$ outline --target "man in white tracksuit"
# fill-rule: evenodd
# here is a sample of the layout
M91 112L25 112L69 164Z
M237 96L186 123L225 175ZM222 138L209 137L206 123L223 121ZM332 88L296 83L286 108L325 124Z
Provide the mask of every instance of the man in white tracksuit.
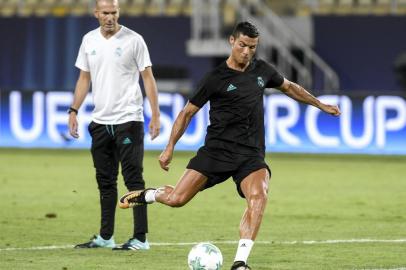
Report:
M147 46L142 36L122 25L118 24L119 12L118 0L96 0L95 16L100 23L100 27L87 33L83 38L75 66L80 69L80 74L76 85L73 102L69 110L69 125L70 133L73 137L78 138L78 124L77 119L78 111L88 92L91 82L94 107L92 114L92 121L89 125L88 129L92 139L91 149L98 187L100 193L101 215L101 225L99 234L94 236L90 241L82 244L76 245L75 248L88 248L105 247L117 250L128 250L149 249L149 245L145 235L148 231L147 212L146 206L141 206L134 208L134 230L133 235L127 242L120 246L116 246L113 236L114 232L114 223L117 200L117 181L119 162L121 162L122 173L126 186L130 191L144 189L145 185L142 174L143 170L144 138L143 98L139 82L140 73L143 80L146 95L151 106L152 117L148 127L152 140L159 135L160 124L156 82L152 71L150 58Z

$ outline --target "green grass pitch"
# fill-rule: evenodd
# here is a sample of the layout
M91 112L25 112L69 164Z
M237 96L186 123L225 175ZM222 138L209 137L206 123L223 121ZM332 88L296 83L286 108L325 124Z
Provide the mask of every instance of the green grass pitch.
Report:
M84 150L38 150L0 149L0 269L74 270L79 269L120 269L163 270L187 269L187 255L193 242L212 241L221 249L224 257L224 269L229 269L235 254L239 222L246 202L239 197L231 180L199 194L186 206L176 209L156 204L149 206L149 217L151 250L144 252L114 252L108 249L76 250L70 246L87 240L98 231L99 217L98 193L90 153ZM260 232L249 259L249 264L254 269L392 269L406 268L406 157L271 154L266 157L272 171L269 200ZM169 172L165 172L159 168L157 160L158 152L147 152L144 161L144 175L148 186L159 186L163 184L175 184L193 153L176 152ZM117 209L115 241L121 243L129 238L132 231L130 210ZM119 181L119 194L126 192L120 176ZM343 240L338 242L330 242L326 240Z

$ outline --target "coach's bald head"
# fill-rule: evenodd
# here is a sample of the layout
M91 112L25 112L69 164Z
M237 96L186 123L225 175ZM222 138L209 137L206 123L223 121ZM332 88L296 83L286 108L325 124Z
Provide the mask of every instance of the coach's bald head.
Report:
M98 19L101 29L102 34L107 38L115 34L120 28L118 23L119 15L119 7L118 0L96 0L96 4L94 12L95 17Z

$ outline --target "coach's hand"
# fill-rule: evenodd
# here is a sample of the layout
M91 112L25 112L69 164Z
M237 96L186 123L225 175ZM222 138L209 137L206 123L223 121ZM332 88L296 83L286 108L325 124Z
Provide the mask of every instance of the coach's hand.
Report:
M160 167L166 171L170 170L169 169L169 165L172 159L173 153L173 149L167 147L160 155L159 158Z
M151 137L151 140L153 140L159 135L160 131L160 121L159 117L157 117L153 116L150 121L149 124L149 133Z
M70 135L75 138L79 138L78 129L78 125L76 113L70 113L68 122Z

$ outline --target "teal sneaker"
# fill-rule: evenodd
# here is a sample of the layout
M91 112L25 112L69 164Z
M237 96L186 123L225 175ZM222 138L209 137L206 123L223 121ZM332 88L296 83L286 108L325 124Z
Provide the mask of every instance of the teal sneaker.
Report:
M91 241L81 244L76 245L74 248L102 248L114 248L116 245L113 236L108 240L103 239L100 235L94 235L93 238L90 239Z
M113 250L149 250L150 248L150 246L147 239L145 242L142 242L135 238L131 238L133 239L129 239L127 242L120 246L114 247Z

